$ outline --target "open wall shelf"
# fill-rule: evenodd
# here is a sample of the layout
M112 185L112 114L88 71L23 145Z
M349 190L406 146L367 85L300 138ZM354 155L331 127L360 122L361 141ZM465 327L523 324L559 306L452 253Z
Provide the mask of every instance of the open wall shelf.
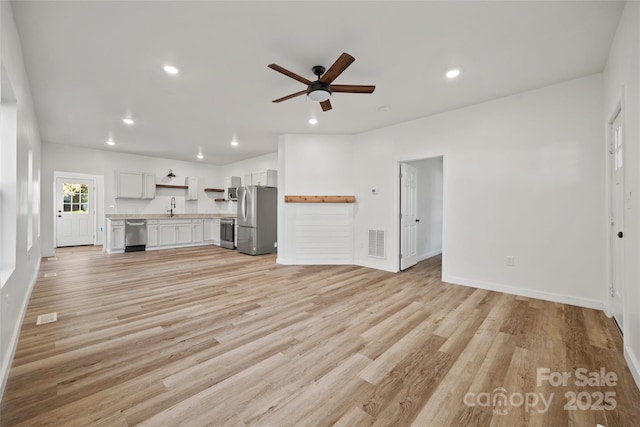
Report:
M304 196L296 195L291 195L289 196L285 196L285 202L288 203L355 203L356 199L355 196L329 196L327 195L323 196L313 195Z
M156 184L156 188L161 188L180 189L187 189L188 187L189 186L182 185L178 185L160 184Z
M204 191L207 192L214 192L221 193L225 191L223 189L215 188L205 188ZM217 202L217 199L216 200Z

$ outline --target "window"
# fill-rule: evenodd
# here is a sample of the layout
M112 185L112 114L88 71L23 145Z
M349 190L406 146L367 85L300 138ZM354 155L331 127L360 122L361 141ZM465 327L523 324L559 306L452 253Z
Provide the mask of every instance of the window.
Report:
M28 176L27 197L28 209L27 232L27 250L30 250L33 245L33 209L34 205L33 176L33 150L29 148L28 155Z
M613 141L614 159L615 169L618 170L623 167L623 149L622 145L623 141L622 134L622 127L618 126L619 127L614 128Z
M4 286L16 267L17 205L17 103L12 86L8 78L4 65L2 64L0 70L0 91L1 95L0 104L0 286Z

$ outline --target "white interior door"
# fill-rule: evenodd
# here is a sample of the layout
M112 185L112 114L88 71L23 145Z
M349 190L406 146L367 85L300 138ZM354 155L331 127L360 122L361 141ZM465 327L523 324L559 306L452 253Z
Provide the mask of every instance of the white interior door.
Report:
M87 180L72 178L56 178L56 247L84 245L94 244L95 217L94 194L94 182L91 180Z
M418 231L417 224L419 221L418 216L418 171L416 167L409 165L405 163L401 163L401 168L400 185L401 189L400 194L400 213L401 217L400 222L401 227L400 256L400 269L404 270L416 264L418 260L417 245Z
M610 136L611 168L611 204L610 225L611 264L610 305L613 316L621 330L623 330L624 272L624 163L623 127L621 118L622 114L618 113L611 126Z

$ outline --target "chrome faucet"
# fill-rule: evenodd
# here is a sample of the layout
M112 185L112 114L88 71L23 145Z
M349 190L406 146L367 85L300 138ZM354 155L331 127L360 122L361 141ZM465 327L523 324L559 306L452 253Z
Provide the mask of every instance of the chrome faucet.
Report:
M166 211L170 212L170 216L173 217L174 213L173 214L173 210L177 208L176 207L175 197L172 196L170 202L170 209L169 209Z

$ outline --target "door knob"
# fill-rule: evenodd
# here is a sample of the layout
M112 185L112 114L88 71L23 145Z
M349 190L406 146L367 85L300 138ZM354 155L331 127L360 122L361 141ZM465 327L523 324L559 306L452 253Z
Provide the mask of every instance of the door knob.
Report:
M623 232L621 231L617 233L617 235L619 238L623 238Z

